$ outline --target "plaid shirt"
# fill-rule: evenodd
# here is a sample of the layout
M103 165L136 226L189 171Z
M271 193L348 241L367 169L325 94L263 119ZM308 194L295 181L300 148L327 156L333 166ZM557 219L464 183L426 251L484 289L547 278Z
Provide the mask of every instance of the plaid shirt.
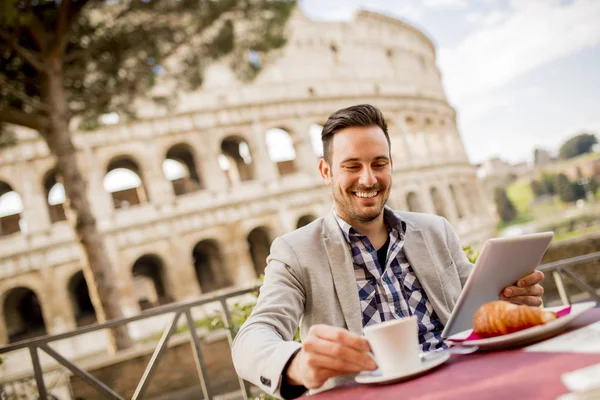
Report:
M385 266L380 266L377 255L377 251L366 236L362 235L354 228L335 214L338 223L350 247L353 258L355 275L362 314L363 327L381 322L412 315L417 315L420 347L422 351L427 351L446 347L441 336L443 327L416 276L405 255L403 248L406 231L406 224L397 217L392 210L386 207L384 211L384 222L388 230L390 239Z

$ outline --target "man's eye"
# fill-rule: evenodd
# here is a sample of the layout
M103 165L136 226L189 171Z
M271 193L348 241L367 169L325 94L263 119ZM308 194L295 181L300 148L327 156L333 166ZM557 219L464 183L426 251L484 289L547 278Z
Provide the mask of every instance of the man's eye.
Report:
M349 170L356 170L360 167L356 166L346 166L345 168Z
M378 168L383 168L389 164L385 163L379 163L381 164L376 164L375 167Z

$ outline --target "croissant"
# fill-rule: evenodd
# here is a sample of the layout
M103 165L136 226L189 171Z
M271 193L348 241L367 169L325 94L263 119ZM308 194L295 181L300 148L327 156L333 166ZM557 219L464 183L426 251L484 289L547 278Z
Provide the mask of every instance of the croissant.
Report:
M557 318L557 314L553 312L545 311L539 308L525 305L516 305L512 303L504 301L492 301L481 306L475 314L473 326L474 333L483 338L498 336L540 325Z

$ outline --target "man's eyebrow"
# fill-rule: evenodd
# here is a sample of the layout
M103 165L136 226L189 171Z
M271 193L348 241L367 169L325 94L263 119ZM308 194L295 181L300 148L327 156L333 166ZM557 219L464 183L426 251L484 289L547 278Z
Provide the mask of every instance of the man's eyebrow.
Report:
M355 157L354 158L350 158L344 159L345 160L341 161L341 164L349 162L355 162L360 161L360 159Z
M350 162L356 162L361 161L360 158L352 157L354 158L348 158L343 160L340 164L342 164ZM387 156L382 155L374 158L373 161L379 161L383 160L388 161L391 159Z

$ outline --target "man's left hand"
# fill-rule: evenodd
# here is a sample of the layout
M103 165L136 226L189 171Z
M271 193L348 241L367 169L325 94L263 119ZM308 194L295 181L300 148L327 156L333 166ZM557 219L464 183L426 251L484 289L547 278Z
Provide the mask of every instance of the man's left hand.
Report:
M513 286L509 286L503 289L502 293L500 295L501 300L509 301L515 303L529 305L538 307L542 305L542 296L544 292L543 287L539 284L544 278L543 272L537 270L532 273L522 278Z

